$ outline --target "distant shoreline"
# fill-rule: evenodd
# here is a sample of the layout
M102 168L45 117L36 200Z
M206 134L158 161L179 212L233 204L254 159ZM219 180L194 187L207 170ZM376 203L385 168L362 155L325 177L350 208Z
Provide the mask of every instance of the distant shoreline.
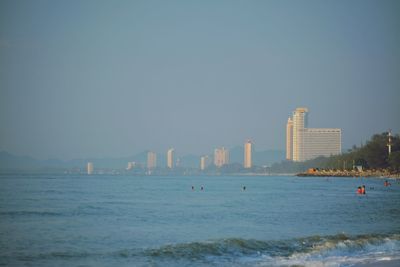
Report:
M381 171L360 171L362 172L354 171L338 171L330 170L328 171L324 170L320 171L315 171L309 172L304 172L296 174L296 176L301 177L352 177L356 178L361 177L385 178L389 178L400 179L400 173L389 173L391 172L385 170Z
M0 176L15 175L63 175L95 177L98 176L112 176L139 177L143 176L150 177L205 177L203 176L216 177L228 176L235 177L281 177L285 176L300 177L312 177L319 178L317 177L348 178L361 178L363 177L368 178L391 179L400 179L400 173L393 174L384 174L380 172L347 173L334 171L328 172L321 172L309 173L307 172L299 173L234 173L224 174L226 173L192 174L155 174L149 175L143 174L117 173L97 173L90 175L85 174L87 173L76 173L54 172L50 171L46 172L36 171L6 171L4 172L0 171Z

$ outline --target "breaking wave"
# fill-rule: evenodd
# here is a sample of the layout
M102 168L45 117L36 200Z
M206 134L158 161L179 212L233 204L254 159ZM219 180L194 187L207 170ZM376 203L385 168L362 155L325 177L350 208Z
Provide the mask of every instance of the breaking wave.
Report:
M329 236L312 236L304 238L291 239L287 240L267 241L252 240L236 238L216 240L203 242L196 242L164 246L156 249L150 249L143 252L146 256L158 258L168 258L172 260L181 259L215 262L221 260L242 265L273 266L350 266L358 263L376 261L385 259L390 260L400 259L400 234L384 235L366 235L350 236L343 234Z
M29 260L52 260L110 258L122 258L136 262L138 266L146 266L150 263L156 266L174 266L178 265L185 266L206 266L210 265L219 266L351 266L356 264L369 263L384 260L400 260L400 234L382 235L365 235L351 236L343 234L328 236L314 236L293 239L264 241L251 239L234 238L213 240L201 242L195 242L165 245L157 248L136 248L105 252L93 251L58 251L33 255L19 255L18 260L24 261ZM0 261L0 265L12 262L11 257L4 257Z

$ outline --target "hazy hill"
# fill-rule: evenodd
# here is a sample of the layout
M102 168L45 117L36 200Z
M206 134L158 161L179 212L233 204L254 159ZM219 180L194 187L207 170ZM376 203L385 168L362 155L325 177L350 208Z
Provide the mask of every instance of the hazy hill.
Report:
M18 170L41 169L45 168L56 169L62 169L79 168L84 169L88 161L93 162L96 168L110 168L121 169L126 168L128 162L131 161L142 162L146 162L147 158L147 152L143 152L136 155L127 157L111 158L98 158L76 159L64 161L58 159L38 160L31 157L25 156L17 156L4 151L0 153L0 169L5 170Z
M252 160L253 160L253 164L258 166L262 166L266 165L269 166L274 163L279 162L285 159L285 152L281 150L266 150L260 151L254 150ZM244 148L240 146L239 146L232 148L230 151L230 163L238 163L243 164L244 154Z
M40 166L40 161L39 161L27 156L17 156L1 150L0 155L0 169L17 169L21 168L23 169L36 168Z

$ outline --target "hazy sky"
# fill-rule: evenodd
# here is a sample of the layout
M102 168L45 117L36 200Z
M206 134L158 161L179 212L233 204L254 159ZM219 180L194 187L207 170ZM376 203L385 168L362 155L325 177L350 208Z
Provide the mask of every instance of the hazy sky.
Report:
M296 107L305 106L309 108L309 126L342 128L343 147L347 148L366 140L373 134L393 129L398 134L400 129L400 1L141 1L3 1L0 6L0 149L20 155L28 155L40 158L57 157L65 159L81 157L123 156L135 154L147 149L162 151L174 146L178 153L208 154L217 146L231 147L242 144L249 137L255 142L257 150L285 148L285 121Z

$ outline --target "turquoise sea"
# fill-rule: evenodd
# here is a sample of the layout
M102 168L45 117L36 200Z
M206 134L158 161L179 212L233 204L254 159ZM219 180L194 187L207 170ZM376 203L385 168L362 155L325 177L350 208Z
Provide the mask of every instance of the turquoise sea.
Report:
M392 186L384 188L382 179L338 178L303 178L284 176L266 176L166 177L40 175L4 175L0 176L0 266L352 266L358 264L400 260L400 183L391 179ZM366 184L367 194L362 196L356 194L357 186Z

